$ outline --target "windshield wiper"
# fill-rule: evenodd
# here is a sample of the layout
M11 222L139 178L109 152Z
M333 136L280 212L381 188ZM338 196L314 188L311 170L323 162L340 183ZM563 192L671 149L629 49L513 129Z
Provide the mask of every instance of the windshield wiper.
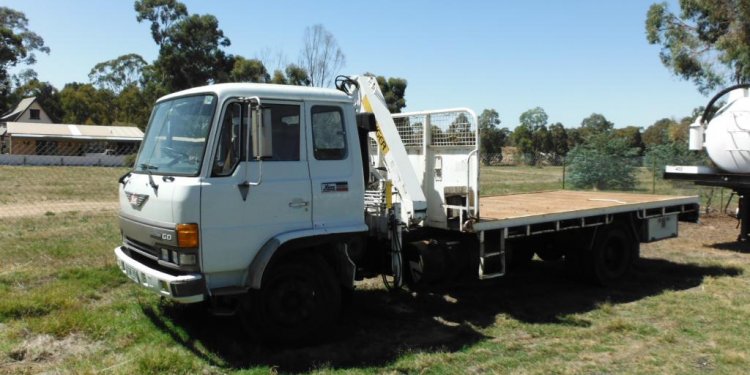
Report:
M159 170L159 167L151 164L143 163L141 164L139 164L139 168L143 171Z
M159 184L158 186L153 179L152 170L158 170L158 166L153 165L145 163L139 164L139 168L140 167L142 171L146 171L149 177L149 184L153 189L155 194L159 194L158 193Z

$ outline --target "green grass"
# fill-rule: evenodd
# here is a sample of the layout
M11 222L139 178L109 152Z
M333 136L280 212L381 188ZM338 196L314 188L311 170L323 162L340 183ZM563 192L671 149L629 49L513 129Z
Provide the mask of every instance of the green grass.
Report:
M0 166L0 204L39 203L54 201L117 201L117 179L126 172L128 168L78 167L38 166L34 167L20 166Z
M525 167L521 166L515 167L504 166L500 167L482 167L480 171L480 191L483 196L494 195L500 195L514 193L553 190L558 190L562 188L562 167Z
M617 288L605 289L572 281L557 264L534 261L528 269L493 282L467 284L415 294L386 292L375 280L355 293L337 328L324 343L312 347L290 348L264 346L242 334L235 319L213 317L202 308L174 306L126 279L115 266L113 249L120 241L114 213L66 212L0 220L0 372L9 374L46 372L139 374L158 373L258 373L289 372L344 373L424 373L433 374L480 373L560 374L601 373L744 373L750 366L750 296L750 249L730 243L736 235L733 221L719 217L707 218L703 224L682 225L680 238L643 246L643 258L632 276ZM560 168L496 168L482 169L483 191L488 194L557 189L561 174ZM76 191L95 191L103 196L116 188L114 169L82 174L75 167L70 171L49 171L31 195L72 199L51 183L54 179ZM10 169L23 186L40 177L38 168ZM0 186L12 186L5 169L0 169ZM19 194L2 204L25 203ZM90 176L98 182L82 183L81 175Z

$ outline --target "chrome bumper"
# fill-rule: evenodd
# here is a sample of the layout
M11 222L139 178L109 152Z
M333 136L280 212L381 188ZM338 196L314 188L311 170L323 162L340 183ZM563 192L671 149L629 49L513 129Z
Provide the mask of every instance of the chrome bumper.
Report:
M117 247L114 251L117 259L117 263L122 272L135 282L164 296L181 303L194 303L203 301L205 293L205 280L201 274L191 274L176 276L165 273L151 268L133 259L124 252L121 247Z

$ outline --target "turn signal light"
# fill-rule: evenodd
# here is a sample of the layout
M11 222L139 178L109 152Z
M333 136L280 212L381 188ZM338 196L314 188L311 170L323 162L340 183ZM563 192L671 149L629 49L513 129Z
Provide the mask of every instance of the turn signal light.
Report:
M198 224L192 223L194 224L178 224L176 227L178 247L183 248L197 248L199 245L199 231Z

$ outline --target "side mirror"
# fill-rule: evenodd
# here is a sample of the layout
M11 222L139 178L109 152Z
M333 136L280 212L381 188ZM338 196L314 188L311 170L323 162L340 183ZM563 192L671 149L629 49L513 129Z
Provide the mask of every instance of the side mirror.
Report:
M271 119L271 109L265 109L261 106L252 107L251 117L252 121L252 143L253 157L256 159L261 159L273 157L273 149Z

